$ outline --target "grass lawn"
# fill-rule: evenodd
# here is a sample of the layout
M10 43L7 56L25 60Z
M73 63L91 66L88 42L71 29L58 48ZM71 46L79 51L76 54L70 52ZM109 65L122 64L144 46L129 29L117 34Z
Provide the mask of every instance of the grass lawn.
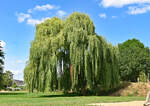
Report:
M120 97L102 96L86 96L68 95L62 95L64 94L60 92L44 93L32 93L30 94L26 92L8 92L6 93L0 93L0 106L84 106L91 103L109 102L121 102L132 101L136 101L145 100L145 97L130 97L132 96L124 97Z

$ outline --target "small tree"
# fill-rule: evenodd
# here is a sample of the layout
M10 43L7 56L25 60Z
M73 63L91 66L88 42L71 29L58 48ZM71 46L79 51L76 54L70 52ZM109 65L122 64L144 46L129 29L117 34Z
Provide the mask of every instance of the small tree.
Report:
M17 84L14 82L12 86L13 88L17 88Z
M145 73L144 72L140 72L139 79L140 82L147 82L147 77Z
M5 71L7 72L3 73L3 83L4 87L8 87L12 86L13 82L13 75L11 71Z

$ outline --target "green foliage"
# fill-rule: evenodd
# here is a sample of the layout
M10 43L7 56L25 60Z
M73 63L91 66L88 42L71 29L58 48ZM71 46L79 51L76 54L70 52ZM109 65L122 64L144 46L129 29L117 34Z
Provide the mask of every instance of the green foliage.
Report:
M140 72L139 77L139 81L142 82L147 82L147 77L145 73L144 72Z
M139 76L140 72L145 72L146 76L150 71L150 52L149 48L145 48L143 42L142 44L139 40L133 39L131 40L129 40L123 43L118 45L119 46L120 56L119 68L120 72L121 80L129 81L133 81L135 82Z
M11 71L5 71L7 72L3 73L3 78L2 82L3 80L3 85L4 87L8 87L12 86L13 82L13 75Z
M13 88L17 88L17 84L15 83L13 83L12 86Z
M51 91L59 90L63 90L65 92L72 91L84 94L86 89L92 90L96 87L101 86L102 89L107 90L115 87L119 84L118 67L118 56L119 54L118 47L115 47L107 43L105 39L101 36L98 36L95 32L95 28L93 23L88 15L80 13L75 12L69 16L66 20L62 20L56 17L49 19L42 23L36 26L36 35L34 41L32 41L30 51L30 57L28 62L24 71L24 78L28 88L31 93L35 88L37 91L44 92L47 88Z
M2 65L4 64L3 58L4 60L4 54L2 46L0 44L0 71L2 71L3 67ZM0 42L1 42L1 41L0 40Z
M2 87L3 80L2 82L3 71L4 59L4 54L3 49L0 44L0 90ZM1 40L0 42L1 44Z

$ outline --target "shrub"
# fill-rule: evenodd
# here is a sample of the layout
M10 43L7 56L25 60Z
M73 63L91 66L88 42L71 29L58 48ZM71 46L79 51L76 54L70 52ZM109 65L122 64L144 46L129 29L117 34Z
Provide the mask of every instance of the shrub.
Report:
M139 79L140 82L147 82L147 77L145 73L144 72L140 72Z

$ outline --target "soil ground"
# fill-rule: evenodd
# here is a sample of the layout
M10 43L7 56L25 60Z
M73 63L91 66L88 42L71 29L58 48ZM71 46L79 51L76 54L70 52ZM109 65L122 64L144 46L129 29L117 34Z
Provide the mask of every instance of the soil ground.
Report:
M99 106L144 106L142 105L146 102L144 101L133 101L131 102L126 102L112 103L96 103L90 104L88 105Z

